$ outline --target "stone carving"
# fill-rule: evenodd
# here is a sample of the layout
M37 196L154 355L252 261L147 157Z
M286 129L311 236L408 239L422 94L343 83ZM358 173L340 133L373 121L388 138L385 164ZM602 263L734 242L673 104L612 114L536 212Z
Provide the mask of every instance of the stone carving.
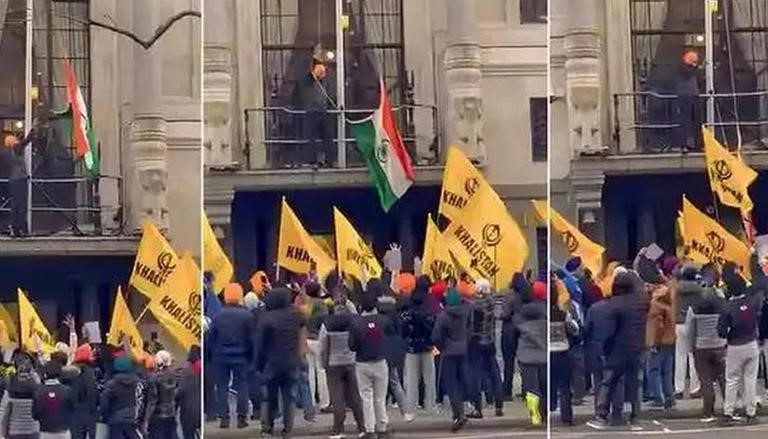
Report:
M565 47L566 57L565 69L566 73L566 85L569 116L569 135L571 148L577 154L599 153L603 151L600 114L601 100L599 41L597 33L589 30L572 30L566 37Z
M486 158L486 151L482 135L483 127L483 107L481 87L480 48L478 44L465 42L453 45L447 49L445 62L448 103L447 128L448 135L447 140L449 144L458 144L472 161L483 163Z
M225 46L221 45L205 44L204 84L203 88L205 137L204 141L205 149L205 165L212 167L225 167L233 164L232 150L231 119L232 80L231 55L230 50Z
M166 121L159 115L137 115L132 128L131 141L134 152L134 160L139 186L139 200L138 220L134 224L134 230L139 230L145 220L152 221L160 230L169 230L169 220L167 204L167 179L168 175L166 166L167 132Z

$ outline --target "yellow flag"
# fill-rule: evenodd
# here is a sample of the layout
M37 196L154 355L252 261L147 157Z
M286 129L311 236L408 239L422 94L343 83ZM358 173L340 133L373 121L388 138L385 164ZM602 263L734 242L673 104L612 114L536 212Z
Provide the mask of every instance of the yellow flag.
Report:
M753 204L748 192L749 187L757 177L757 173L744 163L741 158L735 156L719 143L712 132L702 127L705 150L706 162L711 189L717 195L721 203L728 206L739 208L743 215L748 215L753 210Z
M120 287L118 287L110 325L110 328L107 339L107 343L113 346L121 346L120 342L122 337L127 337L133 358L140 358L144 355L143 346L143 339L134 319L125 301Z
M712 262L721 267L726 262L730 261L736 264L747 279L751 279L750 266L750 252L747 246L739 239L730 234L723 226L699 210L683 196L683 237L688 256L693 262L704 264Z
M0 304L0 325L2 325L2 335L0 335L0 347L6 348L14 344L18 344L19 340L17 322L8 311L4 305Z
M173 249L154 224L147 222L144 226L143 234L138 249L131 277L129 283L151 300L162 295L170 277L176 268L179 261L178 257Z
M490 186L485 178L475 167L462 151L457 146L451 146L448 152L442 186L439 210L440 214L452 220L459 216L464 208L468 205L469 201L481 190L491 189Z
M55 349L55 341L35 309L21 289L18 289L19 314L21 330L21 343L23 347L31 351L36 351L37 347L35 340L35 334L39 339L42 352L46 354L52 353Z
M584 266L592 272L593 276L597 276L603 272L603 256L605 248L592 241L587 237L577 228L570 223L544 200L534 200L533 203L537 215L543 220L550 219L552 229L560 235L565 247L570 255L580 257Z
M203 257L204 271L213 273L214 277L214 291L218 293L230 282L234 274L234 268L226 254L220 245L210 224L206 215L203 213L203 240L204 248Z
M298 218L284 198L282 201L277 260L278 265L296 273L303 274L309 273L314 263L319 278L324 280L336 265L336 262L327 254L313 237L306 231Z
M376 278L381 278L382 273L382 269L371 249L363 240L346 217L334 206L334 216L335 232L337 256L340 272L350 275L363 282Z
M442 244L442 234L429 214L427 222L424 250L422 257L422 261L423 273L435 281L449 277L458 278L454 264L449 251Z
M171 335L184 349L189 350L192 345L201 345L201 288L202 280L201 273L197 265L190 255L184 255L180 260L177 268L169 279L165 291L159 296L150 301L149 308L152 313Z
M504 203L490 186L479 189L462 211L460 215L452 219L451 224L443 233L445 245L456 258L459 266L467 267L477 275L487 279L492 283L497 291L502 291L511 280L514 273L522 271L528 255L529 249L523 233L508 211Z

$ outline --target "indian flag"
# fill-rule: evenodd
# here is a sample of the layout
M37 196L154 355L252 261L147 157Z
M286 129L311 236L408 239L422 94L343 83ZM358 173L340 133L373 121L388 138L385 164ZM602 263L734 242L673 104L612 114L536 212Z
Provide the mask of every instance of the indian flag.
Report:
M378 109L369 117L361 121L352 123L351 128L356 140L358 148L366 162L374 185L377 189L382 207L385 211L389 211L396 201L401 198L412 184L415 178L410 158L398 131L384 85L380 79L380 96Z
M86 107L82 92L77 80L74 69L70 63L65 61L65 65L67 78L67 94L72 120L72 139L75 147L77 159L83 159L86 170L91 177L96 177L99 173L99 162L96 148L95 133L91 124L87 107Z

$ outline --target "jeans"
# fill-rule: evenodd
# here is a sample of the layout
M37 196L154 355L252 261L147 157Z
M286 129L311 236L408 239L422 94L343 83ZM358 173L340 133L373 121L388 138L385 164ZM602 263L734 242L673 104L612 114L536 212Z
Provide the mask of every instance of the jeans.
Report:
M93 415L86 413L76 413L73 417L73 421L71 425L71 434L73 439L96 439L96 420Z
M470 352L470 358L473 365L473 380L475 397L474 401L482 401L480 393L481 391L483 379L487 377L495 404L495 408L503 408L503 394L502 383L494 345L481 345L473 343Z
M386 406L386 395L389 382L388 374L388 367L385 360L381 360L374 362L369 362L365 363L361 362L356 363L356 376L361 396L363 408L363 414L366 433L386 432L389 421Z
M717 383L722 396L725 398L724 394L725 390L725 348L718 348L714 349L702 349L694 351L695 366L701 382L701 390L703 402L703 417L712 417L715 413L715 401L714 384Z
M576 344L567 351L570 356L570 361L572 377L573 399L580 401L585 397L587 392L586 380L585 349L583 344Z
M108 435L109 439L139 439L140 437L137 431L136 425L132 423L130 424L108 424Z
M232 386L237 393L237 401L236 408L238 417L243 419L247 417L248 401L248 384L246 380L247 372L247 366L244 364L237 364L221 362L216 365L217 402L219 403L219 415L221 419L229 421L230 417L229 412L229 399L228 397L230 377L232 381Z
M151 419L148 428L148 435L149 439L177 439L177 424L175 418L167 418L157 419Z
M388 393L391 394L397 404L402 415L413 412L413 407L407 399L406 394L401 383L399 372L397 368L388 364Z
M681 324L676 324L676 338L677 340L675 352L675 393L683 393L685 389L686 379L686 374L690 374L690 387L691 393L697 392L700 387L699 380L694 365L693 355L688 346L685 342L688 338L685 329L685 325Z
M441 361L440 365L441 371L441 381L449 396L451 406L454 420L463 419L464 415L465 384L468 378L468 374L466 368L466 355L441 355Z
M405 390L407 397L408 404L410 408L416 407L419 395L419 381L422 380L424 384L424 408L429 411L434 410L436 399L436 380L435 375L436 371L434 357L431 351L417 354L407 353L405 359Z
M640 375L643 361L642 353L636 352L628 352L624 353L618 353L608 360L604 372L603 379L597 392L597 398L596 414L599 418L607 420L615 392L623 379L626 396L631 405L631 415L630 420L636 419L640 412Z
M568 355L568 351L550 352L551 387L550 398L551 404L550 409L554 409L555 404L559 404L561 415L561 422L569 424L573 422L573 415L571 385L571 362L572 358Z
M346 408L349 407L357 424L358 431L364 431L364 420L361 397L357 382L354 366L350 365L348 366L331 366L326 369L330 394L331 406L333 410L333 433L338 434L343 432L346 415Z
M725 374L726 382L724 409L725 416L732 416L734 412L738 392L743 389L743 400L746 407L747 416L755 416L756 412L756 401L757 379L759 352L756 341L744 345L728 346L726 353L726 370Z
M71 439L70 431L66 429L66 431L51 433L53 432L41 432L39 438L42 439Z
M673 344L668 346L660 346L656 351L651 353L649 360L648 377L650 394L656 404L663 404L666 408L670 408L674 403L674 389L673 378L675 347Z
M329 406L330 402L326 373L320 354L321 344L319 340L308 339L307 342L309 348L308 361L308 372L310 393L313 404L315 400L315 394L319 399L319 404L321 408L325 408Z
M294 397L294 389L298 381L298 371L294 369L289 369L280 371L269 371L265 372L265 376L267 391L267 397L268 401L267 406L266 429L272 431L274 427L274 423L279 409L280 399L282 401L284 433L291 433L294 421L294 411L296 403Z
M314 419L315 415L315 410L314 401L312 396L308 371L306 366L302 366L298 373L298 380L296 384L296 398L299 407L303 409L304 413L304 418L308 420L310 419Z

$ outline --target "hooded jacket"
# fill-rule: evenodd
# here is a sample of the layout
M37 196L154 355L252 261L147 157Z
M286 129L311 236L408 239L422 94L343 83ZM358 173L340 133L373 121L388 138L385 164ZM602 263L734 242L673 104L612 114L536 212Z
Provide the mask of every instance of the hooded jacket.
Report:
M291 305L291 291L285 288L277 288L270 291L265 297L265 311L261 318L257 332L256 349L259 355L258 364L266 371L278 374L288 372L295 369L299 366L299 342L300 332L305 322L300 315Z
M471 319L472 335L472 339L482 346L489 346L495 343L495 326L496 321L495 310L495 303L491 293L482 293L478 292L472 302L472 314Z
M9 383L0 403L0 437L37 437L40 430L39 423L33 418L33 406L36 384L31 375L26 373L22 376L17 375L11 378Z
M113 425L127 424L132 425L136 422L137 409L136 398L138 378L134 372L118 372L106 384L104 389L100 396L100 402L99 406L105 423Z
M50 433L68 432L74 409L74 398L71 390L68 386L63 384L57 379L47 379L36 391L33 406L33 417L39 421L41 432Z
M645 343L647 319L650 307L650 299L637 275L633 273L623 273L616 276L614 281L613 296L609 299L608 318L608 333L612 335L613 342L610 346L611 350L607 352L609 363L612 358L619 359L627 354L639 356L645 349Z
M703 297L703 288L700 282L695 280L679 280L677 286L677 295L676 324L684 324L688 309L701 301Z
M435 346L440 350L442 354L450 356L467 354L469 329L468 331L469 320L467 307L463 303L455 306L447 306L437 318L433 330L431 338Z
M402 335L405 340L407 352L411 354L418 354L431 351L434 345L432 341L432 333L434 329L436 318L434 314L429 311L427 304L428 294L427 292L417 288L412 295L408 307L402 314Z
M326 367L343 366L349 366L354 364L355 360L355 354L349 347L349 338L354 319L354 315L345 309L340 307L327 317L325 322L321 328L319 337L321 356L321 360Z
M538 365L547 363L547 329L548 331L547 306L545 301L534 300L523 304L518 315L515 318L515 323L518 333L518 342L516 356L518 362L522 364L527 364Z
M74 363L80 370L79 378L80 392L76 394L76 400L75 409L76 415L85 416L95 416L98 406L98 396L95 370L87 363Z
M387 317L374 311L370 312L364 312L354 319L350 333L349 342L350 349L356 353L356 362L363 363L375 362L386 359L387 351L387 340L394 331L391 320Z
M200 414L201 402L201 378L199 365L191 364L182 370L179 379L178 391L176 397L176 403L179 408L179 417L180 421L183 426L194 427L199 428L201 420Z

